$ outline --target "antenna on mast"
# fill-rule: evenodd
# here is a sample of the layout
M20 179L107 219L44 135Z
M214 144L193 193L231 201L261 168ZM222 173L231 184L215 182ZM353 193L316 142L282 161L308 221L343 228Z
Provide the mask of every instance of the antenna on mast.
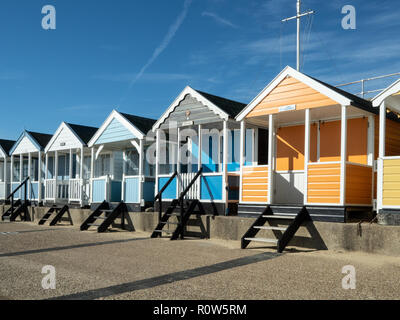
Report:
M296 65L297 71L300 71L300 55L301 51L300 34L300 25L301 27L300 20L301 18L315 13L316 12L312 10L307 12L301 13L301 0L297 0L297 15L289 18L283 19L282 22L286 22L292 20L297 19L297 67Z

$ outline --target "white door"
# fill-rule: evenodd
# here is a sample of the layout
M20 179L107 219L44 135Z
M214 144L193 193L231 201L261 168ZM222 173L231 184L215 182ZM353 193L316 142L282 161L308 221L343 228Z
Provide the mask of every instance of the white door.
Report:
M304 171L289 171L285 172L275 172L275 185L274 204L285 204L302 205L304 202Z

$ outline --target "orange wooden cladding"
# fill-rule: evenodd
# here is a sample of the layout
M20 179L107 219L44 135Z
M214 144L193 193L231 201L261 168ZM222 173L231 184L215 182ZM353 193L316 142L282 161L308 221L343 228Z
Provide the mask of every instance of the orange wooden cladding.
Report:
M308 169L308 203L333 204L340 204L340 171L341 173L340 163L335 163L333 164L309 164Z
M372 183L373 171L371 167L362 166L351 164L346 164L346 204L372 205L372 198L373 194Z
M348 119L347 148L347 161L362 164L367 164L368 158L367 154L368 144L368 119L366 118ZM323 162L340 161L341 139L341 121L333 121L329 122L320 123L320 161Z
M394 121L386 118L385 147L385 156L400 156L400 123ZM374 133L375 139L375 159L379 158L378 157L379 149L379 117L375 115L375 124L374 128L375 134Z
M305 125L299 125L295 126L282 127L277 129L277 147L276 166L278 171L299 170L304 170L304 153L305 131ZM310 161L317 161L317 124L310 125Z
M262 100L246 117L252 117L269 114L278 113L281 106L296 105L296 110L302 110L308 108L324 107L325 106L337 105L338 103L315 90L303 83L291 77L287 77Z
M262 167L243 167L242 188L242 200L245 202L253 202L266 203L268 200L268 167L264 166Z

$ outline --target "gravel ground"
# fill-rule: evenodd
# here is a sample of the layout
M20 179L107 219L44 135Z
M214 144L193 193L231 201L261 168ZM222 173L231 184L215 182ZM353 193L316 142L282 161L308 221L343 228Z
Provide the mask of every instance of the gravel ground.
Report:
M38 226L32 223L0 223L0 299L159 299L314 299L400 299L400 258L354 252L304 251L297 247L280 255L270 248L256 248L241 250L238 242L210 240L199 240L171 241L167 239L150 239L148 233L119 231L100 234L91 231L81 232L75 228L63 226L55 227ZM342 268L346 265L354 265L356 272L356 290L346 290L342 289ZM56 289L44 290L41 285L44 276L41 272L44 265L53 265L56 269Z

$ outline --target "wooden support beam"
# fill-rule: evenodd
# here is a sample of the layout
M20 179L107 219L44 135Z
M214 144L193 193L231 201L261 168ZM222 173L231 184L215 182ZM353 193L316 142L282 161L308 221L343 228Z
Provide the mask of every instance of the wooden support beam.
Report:
M144 206L143 194L144 174L144 140L142 139L140 139L139 144L139 200L140 206Z
M273 177L274 167L274 134L274 115L269 115L268 137L268 192L267 196L268 200L268 204L272 204L273 203L274 185Z
M345 205L346 195L346 173L347 151L347 107L346 105L342 105L341 110L341 165L340 188L340 203L343 207Z
M306 109L305 112L305 139L304 160L304 197L303 202L305 205L308 201L308 165L310 161L310 109Z

